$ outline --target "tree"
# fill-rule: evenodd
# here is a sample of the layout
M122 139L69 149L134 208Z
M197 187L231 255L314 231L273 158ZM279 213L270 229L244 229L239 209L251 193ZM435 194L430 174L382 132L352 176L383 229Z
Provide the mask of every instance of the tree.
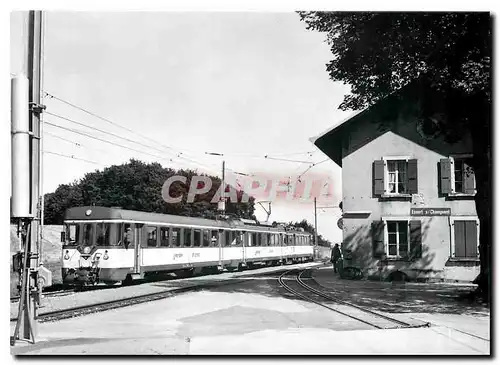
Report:
M209 192L196 196L193 203L187 203L187 194L193 177L199 175L193 170L182 170L176 171L169 168L164 168L158 163L146 163L132 159L126 164L109 166L102 171L97 171L86 174L82 179L72 184L59 186L54 193L45 194L45 224L62 224L65 210L71 207L85 205L97 205L109 207L119 207L125 209L196 217L215 218L218 213L216 204L210 202L222 183L218 177L208 176L212 181L212 186ZM254 198L242 202L243 192L237 192L238 202L228 202L226 205L228 213L235 217L253 219L254 215ZM173 175L186 176L186 184L176 180L170 187L170 196L176 196L184 195L180 203L168 204L163 200L162 191L164 182Z
M313 225L309 223L306 219L301 220L303 221L292 223L294 222L290 222L289 225L295 228L300 228L304 229L304 231L309 233L314 236L315 229ZM331 243L330 241L323 238L322 235L318 234L317 236L318 240L318 245L321 246L327 247L331 247Z
M490 13L371 13L299 12L300 17L307 25L307 29L326 33L326 38L334 58L327 64L327 71L333 81L340 81L350 85L351 93L345 96L339 108L357 110L370 106L416 80L422 80L425 85L440 93L439 105L445 112L446 117L439 120L439 132L452 142L463 131L467 131L472 137L474 158L472 164L476 178L477 192L475 197L476 207L481 226L479 247L481 266L481 272L476 281L479 285L480 292L490 299L491 233L491 66L492 51L491 18ZM432 110L436 105L436 100L429 97L423 101L422 110Z

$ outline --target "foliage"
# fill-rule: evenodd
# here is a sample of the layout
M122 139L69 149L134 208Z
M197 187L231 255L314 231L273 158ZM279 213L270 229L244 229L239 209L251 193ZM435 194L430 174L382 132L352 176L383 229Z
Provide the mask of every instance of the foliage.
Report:
M65 210L69 207L87 205L96 205L142 211L198 217L215 218L218 213L216 204L211 203L212 198L220 186L221 181L218 177L209 176L213 183L209 192L195 197L194 202L190 204L186 203L188 190L193 176L198 175L194 170L175 170L163 167L157 163L146 163L132 159L127 164L109 166L102 171L96 171L85 175L82 179L71 184L64 184L59 186L56 191L45 195L44 224L62 224ZM245 193L241 191L237 191L238 203L226 202L226 211L228 215L243 218L254 219L254 200L251 196L246 203L243 199ZM173 182L170 188L170 196L184 195L180 203L168 204L162 199L162 188L165 181L175 174L187 177L186 185L178 181Z
M331 79L350 85L351 93L345 96L340 108L357 110L371 106L398 90L418 80L435 93L422 93L422 108L424 117L429 118L432 110L441 109L444 116L438 120L440 134L451 140L465 132L472 137L474 155L472 166L475 172L477 192L475 198L476 208L481 224L479 249L481 264L481 273L477 281L483 294L490 298L491 236L491 137L491 93L492 19L490 13L451 13L395 13L299 12L301 20L305 22L308 29L325 33L333 56L326 67ZM437 99L435 91L441 95Z
M467 96L483 92L490 101L491 95L490 75L491 59L491 21L489 13L382 13L300 12L300 17L307 25L307 29L326 32L327 41L334 56L327 66L327 70L332 80L341 81L351 86L351 95L346 95L339 108L356 110L374 104L424 74L432 79L433 86L444 90L452 88Z

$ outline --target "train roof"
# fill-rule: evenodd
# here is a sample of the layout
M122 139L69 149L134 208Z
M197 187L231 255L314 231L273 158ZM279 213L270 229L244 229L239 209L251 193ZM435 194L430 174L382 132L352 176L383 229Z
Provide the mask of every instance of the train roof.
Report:
M67 209L65 216L65 220L117 220L136 221L162 223L166 222L174 224L187 225L194 225L224 227L229 228L229 223L225 221L219 221L203 218L164 214L138 211L115 208L96 206L88 206L84 207L75 207Z
M267 225L261 225L254 221L252 225L244 222L248 221L242 219L214 220L205 218L193 217L136 211L119 208L96 206L81 206L67 209L65 215L65 221L82 220L115 220L132 221L176 224L183 225L206 226L221 228L241 229L247 231L258 231L283 232L285 228L279 227L271 227ZM301 232L297 230L289 230L290 233L309 234L306 232Z

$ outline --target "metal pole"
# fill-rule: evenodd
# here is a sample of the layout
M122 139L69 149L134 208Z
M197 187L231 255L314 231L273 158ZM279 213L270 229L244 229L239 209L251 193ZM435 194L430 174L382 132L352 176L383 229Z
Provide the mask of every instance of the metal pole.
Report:
M317 239L318 241L317 232L317 213L316 196L314 199L314 222L315 226L314 237L314 242L315 246L314 249L316 254L315 257L317 260L318 252L318 244Z
M24 258L26 267L25 274L29 276L25 279L27 285L26 290L26 298L23 310L23 315L20 319L23 323L21 322L19 338L34 342L37 334L37 329L36 314L38 302L37 281L36 269L38 268L39 231L40 209L39 180L40 182L40 116L41 110L40 105L41 97L40 80L41 76L42 20L42 11L29 11L29 18L28 47L28 76L30 88L29 95L31 144L30 147L30 168L31 172L30 203L30 211L32 218L29 223L26 252L29 256Z
M39 264L43 265L43 256L44 218L44 199L43 182L44 146L43 133L44 129L43 118L43 113L39 115L40 119L39 121L40 123L40 157L39 180L40 209L40 228L38 252L39 254ZM40 101L41 105L44 105L44 97L43 93L44 81L43 73L44 63L44 58L45 24L45 20L42 12L40 23L41 21L40 30L40 88L39 86L40 94ZM39 289L41 294L42 289L40 285Z
M222 204L222 214L225 215L225 210L226 210L225 206L226 202L225 197L225 192L226 188L225 183L225 162L223 159L222 164L222 190L221 194Z

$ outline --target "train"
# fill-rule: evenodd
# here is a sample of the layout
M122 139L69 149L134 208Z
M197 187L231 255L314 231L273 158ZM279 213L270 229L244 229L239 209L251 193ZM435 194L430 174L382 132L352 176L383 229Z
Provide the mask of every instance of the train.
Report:
M190 276L196 271L212 273L241 270L257 267L306 262L313 261L313 241L311 235L302 229L290 228L285 225L262 223L252 220L230 218L224 215L217 219L210 219L145 212L98 206L73 207L66 210L64 220L64 229L61 233L62 251L62 283L71 285L126 284L142 279L147 276L162 273L175 273L181 276Z

